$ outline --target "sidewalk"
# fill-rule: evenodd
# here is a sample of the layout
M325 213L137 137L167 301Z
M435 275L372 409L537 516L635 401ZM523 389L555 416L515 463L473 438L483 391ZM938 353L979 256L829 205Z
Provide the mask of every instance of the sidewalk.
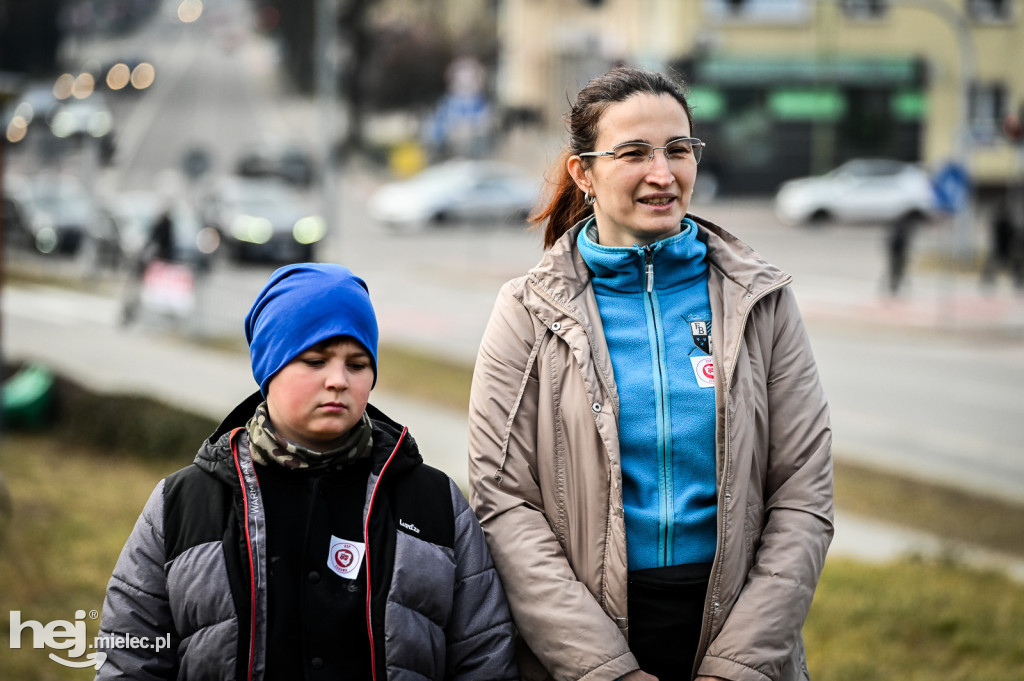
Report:
M43 362L56 372L99 392L145 395L217 420L255 388L247 356L243 353L214 349L189 342L177 336L136 328L126 332L116 326L117 302L100 296L34 287L4 287L2 306L4 313L3 353L8 362L33 360ZM829 556L882 562L909 555L953 556L968 564L1000 570L1024 582L1024 561L911 530L840 512L837 516L835 539ZM427 462L449 473L464 490L467 486L467 422L464 414L375 390L370 401L409 427Z

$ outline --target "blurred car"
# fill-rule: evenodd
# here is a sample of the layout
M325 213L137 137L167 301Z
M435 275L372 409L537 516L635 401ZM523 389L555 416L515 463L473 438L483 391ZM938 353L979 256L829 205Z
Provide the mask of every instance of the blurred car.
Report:
M197 266L205 266L220 246L220 235L216 230L204 226L196 210L184 199L166 200L156 192L140 191L120 192L106 201L105 206L117 224L123 256L130 262L138 262L144 258L144 253L155 226L165 210L169 210L172 227L172 247L171 260Z
M277 177L297 186L306 187L312 184L315 174L314 170L315 164L311 156L300 147L290 144L267 143L250 149L238 158L235 170L238 175L248 177Z
M51 113L48 120L52 134L58 138L69 139L81 138L88 139L95 139L99 145L101 159L106 163L111 160L115 151L113 117L110 109L100 94L94 93L85 99L69 99L59 104Z
M781 185L775 197L775 213L785 223L817 225L833 221L848 223L890 223L902 218L924 220L934 216L937 206L933 185L927 172L916 165L893 160L879 159L857 159L846 162L823 176L790 180Z
M80 180L75 176L57 173L41 173L30 177L11 174L5 180L8 205L4 211L16 216L17 229L26 245L44 254L89 255L99 263L115 265L121 258L120 240L115 223L102 209Z
M202 201L201 213L206 225L217 230L230 255L237 261L265 261L283 263L315 260L316 245L326 236L326 225L323 219L309 208L304 197L290 185L278 179L230 177L222 179Z
M372 218L390 227L412 229L452 221L498 222L526 220L538 198L541 183L515 166L495 161L453 160L430 167L408 179L383 185L369 198L368 209Z
M60 103L52 92L52 85L46 84L33 84L24 89L17 98L12 99L4 110L2 117L2 129L0 133L4 135L8 143L15 144L23 140L31 128L42 126L46 128L46 122Z

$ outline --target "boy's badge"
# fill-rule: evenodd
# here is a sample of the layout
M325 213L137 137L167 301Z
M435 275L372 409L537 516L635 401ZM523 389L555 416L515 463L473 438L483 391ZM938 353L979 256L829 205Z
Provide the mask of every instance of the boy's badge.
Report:
M710 341L709 337L710 329L710 322L704 321L694 321L690 323L692 339L695 346L707 354L711 354L710 349Z
M365 544L341 539L332 536L327 561L328 567L339 576L348 579L356 579L365 553Z
M714 388L714 365L712 357L706 356L690 357L698 387L705 388Z

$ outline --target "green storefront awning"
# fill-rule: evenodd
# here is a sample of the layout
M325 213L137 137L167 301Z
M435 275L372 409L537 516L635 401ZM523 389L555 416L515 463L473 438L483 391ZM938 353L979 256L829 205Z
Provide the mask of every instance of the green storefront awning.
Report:
M768 108L777 120L801 120L834 121L839 120L846 112L846 102L842 94L836 89L805 90L787 89L780 89L770 93L768 99Z
M724 95L717 89L695 86L688 89L686 96L692 110L694 118L700 120L714 120L718 118L724 113L726 104Z
M815 57L727 57L717 56L696 60L693 65L693 84L726 86L730 85L815 84L855 85L882 87L919 85L923 83L924 70L921 61L912 57L905 58Z

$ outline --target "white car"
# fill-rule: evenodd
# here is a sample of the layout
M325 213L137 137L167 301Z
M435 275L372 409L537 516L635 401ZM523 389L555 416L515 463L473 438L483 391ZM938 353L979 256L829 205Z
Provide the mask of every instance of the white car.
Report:
M933 216L937 208L936 196L930 177L926 171L912 164L886 159L856 159L843 164L823 176L790 180L781 185L775 197L775 213L784 223L817 225L831 222L880 224L892 222L901 218L927 219Z
M390 227L402 229L417 229L428 225L456 221L498 222L511 221L524 221L538 199L540 183L515 166L493 161L453 160L430 167L409 179L384 185L369 198L368 209L372 218Z

